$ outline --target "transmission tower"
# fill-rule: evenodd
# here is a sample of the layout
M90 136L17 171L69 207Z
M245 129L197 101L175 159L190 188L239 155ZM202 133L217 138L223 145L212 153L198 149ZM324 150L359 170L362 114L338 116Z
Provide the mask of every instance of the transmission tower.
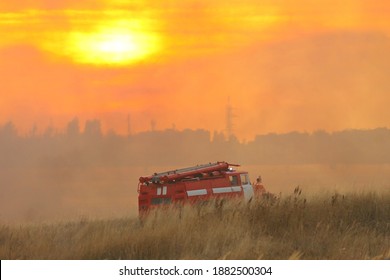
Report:
M233 119L237 117L235 113L234 112L234 108L231 106L230 101L230 96L228 99L228 103L226 107L226 127L225 132L226 130L227 139L230 140L235 136L234 133L234 123Z

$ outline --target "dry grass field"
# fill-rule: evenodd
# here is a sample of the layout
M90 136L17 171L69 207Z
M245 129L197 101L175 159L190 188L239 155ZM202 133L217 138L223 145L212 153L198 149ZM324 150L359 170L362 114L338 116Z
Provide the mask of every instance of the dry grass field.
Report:
M23 225L0 225L0 259L226 259L390 259L390 193L360 193L334 194L306 197L298 187L292 194L278 197L275 201L253 201L249 203L226 203L219 207L214 203L200 207L185 207L179 210L165 210L154 212L142 223L137 219L124 217L119 219L101 220L84 218L76 221L68 221Z

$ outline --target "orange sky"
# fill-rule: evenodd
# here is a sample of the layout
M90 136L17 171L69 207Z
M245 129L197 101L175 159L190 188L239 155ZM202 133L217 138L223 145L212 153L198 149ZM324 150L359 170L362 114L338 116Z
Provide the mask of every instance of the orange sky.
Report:
M388 76L390 69L390 7L389 1L348 0L344 1L328 0L311 1L268 0L196 1L182 0L160 1L131 1L115 0L85 1L16 0L0 2L0 124L13 120L21 133L25 133L35 124L41 132L50 125L63 129L68 121L77 116L83 121L89 118L101 118L105 130L112 129L124 134L127 129L127 114L131 115L131 125L133 132L148 130L153 119L157 128L199 128L221 131L225 128L225 110L229 99L236 115L234 119L235 132L240 139L250 139L259 133L299 131L334 130L361 128L390 127L390 80Z

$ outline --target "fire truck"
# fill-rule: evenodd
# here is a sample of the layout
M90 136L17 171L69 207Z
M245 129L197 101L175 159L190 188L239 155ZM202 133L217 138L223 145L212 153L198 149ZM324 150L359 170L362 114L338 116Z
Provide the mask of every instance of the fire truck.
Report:
M139 178L138 191L138 198L139 212L140 216L157 207L174 205L177 204L202 202L220 198L239 198L248 201L254 196L254 189L249 178L248 172L234 170L240 165L224 162L216 162L158 173L148 176Z

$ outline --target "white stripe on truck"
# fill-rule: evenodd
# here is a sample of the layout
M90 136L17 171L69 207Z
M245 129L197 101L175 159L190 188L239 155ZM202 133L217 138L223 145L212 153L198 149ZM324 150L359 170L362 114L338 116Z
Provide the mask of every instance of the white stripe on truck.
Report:
M214 188L212 189L214 194L223 193L240 192L242 191L242 188L239 186L236 186L232 187L226 187Z
M190 196L194 196L205 195L207 194L207 190L205 189L201 189L199 190L195 190L187 191L187 195Z

